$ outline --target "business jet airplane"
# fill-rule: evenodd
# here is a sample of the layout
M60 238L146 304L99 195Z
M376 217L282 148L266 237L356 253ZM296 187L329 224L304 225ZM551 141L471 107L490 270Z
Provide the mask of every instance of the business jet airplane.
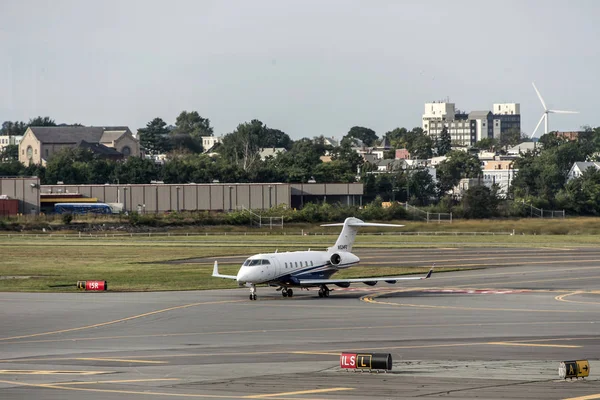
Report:
M237 280L239 286L250 286L250 300L256 300L256 285L261 284L278 287L282 292L283 297L293 297L293 287L300 288L320 287L318 293L319 297L329 297L330 290L327 285L334 285L345 288L349 287L353 283L362 283L372 286L381 280L394 285L398 280L418 280L431 278L433 267L426 276L414 277L399 276L346 279L331 279L332 275L341 270L358 264L360 260L357 256L351 253L358 227L376 226L381 227L401 227L405 225L366 223L359 219L351 217L346 219L344 223L325 224L320 226L344 226L334 246L330 247L325 251L300 251L277 253L257 254L252 256L245 261L236 275L221 275L218 270L218 261L214 262L213 277Z

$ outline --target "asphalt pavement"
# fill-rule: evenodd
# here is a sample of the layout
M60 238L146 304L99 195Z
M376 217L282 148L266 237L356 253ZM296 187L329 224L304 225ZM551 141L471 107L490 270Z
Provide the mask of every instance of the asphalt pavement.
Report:
M334 290L329 298L318 298L316 291L295 291L294 298L284 298L274 288L259 287L257 301L247 300L247 289L144 293L0 293L0 398L7 399L231 398L304 399L422 398L547 399L600 399L600 356L600 250L589 248L464 248L445 247L437 249L355 250L363 265L461 267L480 268L458 272L436 273L428 280L371 287L360 285ZM394 367L390 373L348 372L339 368L340 352L391 353ZM563 381L557 376L560 361L590 360L589 378ZM246 257L222 257L220 263L238 263ZM184 261L201 264L213 261L197 259Z

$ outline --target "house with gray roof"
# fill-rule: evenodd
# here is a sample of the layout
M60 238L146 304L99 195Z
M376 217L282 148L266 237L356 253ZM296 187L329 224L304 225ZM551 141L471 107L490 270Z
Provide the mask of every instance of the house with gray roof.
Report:
M134 137L128 127L93 127L71 126L56 126L54 127L29 127L25 133L19 145L19 161L25 165L34 164L45 164L57 152L65 148L85 147L99 155L114 159L119 157L124 158L131 156L140 157L140 147L138 139Z
M600 169L600 162L575 162L572 166L567 176L567 181L578 178L589 168Z

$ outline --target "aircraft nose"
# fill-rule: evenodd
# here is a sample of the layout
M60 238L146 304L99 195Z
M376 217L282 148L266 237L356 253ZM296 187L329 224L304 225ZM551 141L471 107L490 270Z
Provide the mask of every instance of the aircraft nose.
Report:
M245 268L243 266L238 272L238 273L236 278L238 283L244 283L247 281L248 275L248 274Z

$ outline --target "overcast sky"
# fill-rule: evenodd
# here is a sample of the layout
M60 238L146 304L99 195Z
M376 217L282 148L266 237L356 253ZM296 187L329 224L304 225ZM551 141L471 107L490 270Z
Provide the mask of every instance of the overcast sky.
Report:
M582 112L577 115L550 115L550 129L577 130L583 125L600 126L598 106L600 59L600 1L588 0L555 1L379 0L280 0L162 1L0 0L0 120L25 120L38 115L49 116L59 122L89 125L128 125L134 132L156 116L172 124L180 110L195 110L212 121L216 136L233 131L238 124L255 118L286 132L294 139L320 135L342 137L354 124L370 127L380 135L394 128L420 126L425 102L449 98L461 111L489 110L495 102L520 102L523 131L530 134L544 111L530 83L534 80L549 107Z

